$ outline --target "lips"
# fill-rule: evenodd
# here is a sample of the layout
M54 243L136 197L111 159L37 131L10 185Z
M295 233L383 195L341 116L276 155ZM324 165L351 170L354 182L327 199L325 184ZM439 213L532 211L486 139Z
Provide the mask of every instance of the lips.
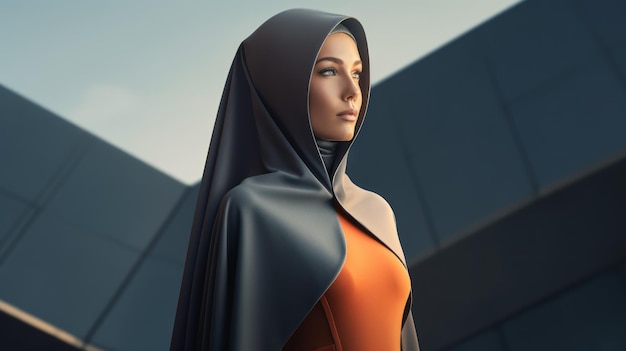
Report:
M358 115L358 111L355 109L348 109L337 114L337 116L338 116L343 119L349 121L354 121L357 119Z

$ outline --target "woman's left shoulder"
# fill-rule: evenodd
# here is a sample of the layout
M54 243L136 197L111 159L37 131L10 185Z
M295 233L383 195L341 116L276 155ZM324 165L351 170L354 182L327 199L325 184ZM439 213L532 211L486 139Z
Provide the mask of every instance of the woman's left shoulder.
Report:
M383 196L378 193L355 184L350 178L346 176L347 182L352 189L350 189L350 192L355 195L352 196L363 206L366 206L374 210L383 212L387 212L393 215L393 210L390 204Z

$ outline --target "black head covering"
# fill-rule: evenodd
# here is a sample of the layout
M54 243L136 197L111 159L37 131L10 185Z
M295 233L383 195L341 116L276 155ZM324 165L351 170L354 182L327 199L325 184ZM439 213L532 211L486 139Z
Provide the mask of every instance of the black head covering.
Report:
M360 23L353 18L310 10L296 9L283 12L269 19L240 45L231 67L220 104L201 185L189 245L171 346L171 350L279 350L336 277L345 259L345 242L334 206L348 214L395 253L404 262L392 212L388 204L377 195L356 187L345 174L347 152L352 142L338 142L332 171L327 172L312 131L308 111L309 83L315 60L326 37L341 22L355 37L363 64L360 82L363 102L356 128L357 133L363 121L370 90L369 58L365 35ZM407 307L403 341L403 350L417 350L417 345L412 318Z

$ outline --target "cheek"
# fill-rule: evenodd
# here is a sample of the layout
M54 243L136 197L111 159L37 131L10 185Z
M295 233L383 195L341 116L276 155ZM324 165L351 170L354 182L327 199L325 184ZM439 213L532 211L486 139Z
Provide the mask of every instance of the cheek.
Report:
M328 89L326 89L320 84L311 84L309 100L309 110L311 114L311 118L320 119L318 118L323 118L324 112L329 109L329 96Z
M363 99L363 94L362 96L363 89L359 82L359 94L357 98L357 102L359 111L362 105Z

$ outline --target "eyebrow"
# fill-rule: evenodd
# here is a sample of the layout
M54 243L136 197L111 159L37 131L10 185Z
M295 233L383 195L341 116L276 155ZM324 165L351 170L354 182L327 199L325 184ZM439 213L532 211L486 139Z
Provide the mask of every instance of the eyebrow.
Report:
M343 60L340 59L335 57L324 57L319 59L314 63L317 64L322 61L330 61L340 65L343 64ZM355 65L363 64L361 60L358 60L354 62L354 66Z

